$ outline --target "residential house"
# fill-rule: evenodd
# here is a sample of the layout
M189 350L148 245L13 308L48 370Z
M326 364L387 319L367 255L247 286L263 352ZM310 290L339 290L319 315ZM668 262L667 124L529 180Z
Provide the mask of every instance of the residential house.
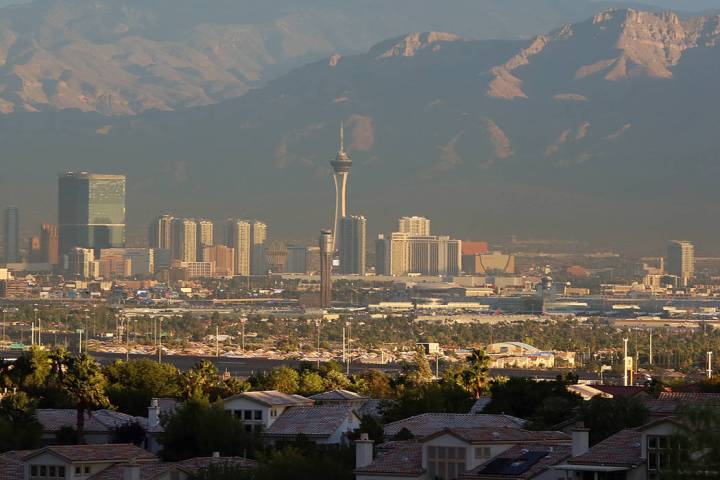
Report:
M360 417L351 405L305 405L288 408L268 427L263 436L275 444L285 441L293 441L300 435L317 444L326 445L344 445L348 443L348 435L360 428Z
M308 397L320 405L330 404L341 405L351 405L361 419L365 414L374 417L380 417L380 400L369 398L347 390L340 389L318 394Z
M235 417L243 421L248 431L258 431L267 430L288 408L313 405L315 401L298 395L292 395L277 391L258 391L241 393L223 400L225 410L231 411Z
M87 444L106 444L112 441L113 430L121 426L133 423L137 423L147 430L147 419L143 417L137 417L109 410L86 411L84 430L84 436ZM77 409L36 409L36 418L43 428L42 440L45 445L52 445L57 443L57 434L64 428L76 428L77 422Z
M399 442L390 442L379 447L377 456L374 460L361 450L368 448L363 442L359 442L357 459L356 480L379 480L403 478L416 480L457 479L464 475L475 475L482 471L481 466L486 465L493 459L519 446L529 451L549 451L555 447L571 448L571 437L561 432L547 431L529 431L514 427L482 427L480 428L454 428L442 430L418 440ZM538 462L537 453L532 460Z
M573 438L573 456L564 463L553 468L566 475L561 478L577 480L651 480L661 478L662 470L667 464L673 436L677 429L676 421L669 418L655 420L639 428L623 430L588 449L588 436Z
M445 429L460 428L511 428L520 429L524 427L525 421L516 417L502 414L462 414L440 413L425 413L387 424L384 429L384 435L387 439L391 439L404 429L410 432L414 437L421 438Z
M470 471L460 475L459 480L558 480L558 472L552 467L568 459L571 455L571 447L566 445L534 445L517 445Z

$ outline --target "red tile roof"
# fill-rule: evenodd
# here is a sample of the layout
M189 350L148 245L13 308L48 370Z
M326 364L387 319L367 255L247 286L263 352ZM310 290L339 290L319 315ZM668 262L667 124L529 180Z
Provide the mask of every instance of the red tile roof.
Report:
M613 466L635 466L641 463L641 432L636 429L626 429L606 439L592 447L589 451L581 455L571 458L567 463L574 464L583 464Z
M603 392L608 394L615 398L616 397L633 397L646 391L643 386L630 386L608 385L592 385L592 387Z
M397 435L404 427L417 437L424 437L448 428L482 428L486 427L499 428L521 428L526 424L524 420L512 416L497 414L460 414L438 413L426 413L387 424L384 429L384 434L387 438Z
M372 464L362 468L356 469L355 473L365 475L419 475L423 473L422 462L422 445L414 441L406 441L402 442L389 442L378 447L378 454Z
M175 463L166 463L158 462L143 464L139 465L140 471L140 480L151 480L159 475L174 469L182 470L188 473L193 474L200 470L208 468L212 465L223 466L227 465L236 468L249 469L258 467L256 461L239 457L198 457ZM89 480L123 480L126 464L119 463L108 468L89 478Z
M314 404L313 400L297 395L292 395L274 390L269 391L258 391L241 393L228 398L224 399L225 402L240 398L246 399L268 406L289 406Z
M0 480L24 480L24 468L21 459L32 451L10 451L12 452L7 452L0 455Z

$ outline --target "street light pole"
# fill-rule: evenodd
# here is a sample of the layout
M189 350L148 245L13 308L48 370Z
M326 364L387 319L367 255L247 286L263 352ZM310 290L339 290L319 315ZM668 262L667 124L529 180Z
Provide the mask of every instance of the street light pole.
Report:
M159 317L158 322L158 363L161 364L162 362L162 323L163 317Z
M320 350L321 344L320 346L321 325L321 320L318 319L316 322L317 328L317 367L319 370L320 366Z

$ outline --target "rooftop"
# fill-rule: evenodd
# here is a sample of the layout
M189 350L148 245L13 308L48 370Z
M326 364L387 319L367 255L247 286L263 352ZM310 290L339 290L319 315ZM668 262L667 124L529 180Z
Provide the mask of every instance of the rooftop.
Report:
M530 479L546 471L550 467L568 459L571 455L571 446L516 445L482 465L460 476L461 479L511 478L516 479Z
M565 444L571 442L571 437L563 432L549 431L532 431L515 428L492 428L488 427L480 428L462 428L456 427L447 429L437 432L424 440L442 435L449 434L461 439L469 443L496 443L519 442L529 443L536 442L545 442Z
M638 465L641 461L641 432L636 429L627 429L619 432L593 446L584 454L574 457L567 462L571 464L585 464L609 466L633 466Z
M283 412L271 426L264 432L270 436L296 436L301 434L310 437L325 437L330 436L337 431L348 417L354 414L351 405L312 405L292 407Z
M499 414L461 414L439 413L426 413L387 424L384 429L384 435L389 438L396 435L404 428L408 430L416 437L424 437L445 429L456 428L511 428L520 429L526 424L524 420L507 415Z
M97 445L71 445L63 446L57 445L45 447L41 449L29 452L21 458L23 462L35 456L45 453L51 453L61 457L70 462L93 462L110 461L117 462L134 460L135 461L156 461L157 457L153 454L143 449L131 444L101 444Z
M258 465L256 461L240 457L198 457L175 463L165 463L161 462L149 463L140 465L140 475L139 480L150 480L170 470L176 469L184 471L189 474L194 474L200 470L205 469L211 466L228 466L249 469L254 468ZM126 465L118 463L90 477L91 480L124 480L124 476Z
M137 417L118 412L107 410L98 410L96 411L88 411L86 415L85 426L85 431L89 433L98 432L106 433L110 430L129 423L139 423L144 427L148 426L146 417ZM66 426L75 427L77 423L77 410L73 409L36 409L36 417L46 432L55 432Z
M341 389L331 391L317 394L309 397L311 399L318 402L323 401L361 401L368 400L368 397L363 396L353 392Z
M412 441L405 441L401 442L390 442L378 446L378 453L372 464L355 470L356 474L371 475L395 474L418 475L423 474L422 461L422 444Z
M226 402L236 399L242 398L257 402L267 406L284 406L307 405L311 405L314 403L311 399L297 395L293 395L274 390L269 391L261 391L241 393L225 399L223 400Z

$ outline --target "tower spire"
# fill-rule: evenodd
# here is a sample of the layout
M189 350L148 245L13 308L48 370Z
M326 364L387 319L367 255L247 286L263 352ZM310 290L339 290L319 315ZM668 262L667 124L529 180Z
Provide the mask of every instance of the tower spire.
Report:
M343 152L344 152L344 121L341 121L340 132L340 151Z

